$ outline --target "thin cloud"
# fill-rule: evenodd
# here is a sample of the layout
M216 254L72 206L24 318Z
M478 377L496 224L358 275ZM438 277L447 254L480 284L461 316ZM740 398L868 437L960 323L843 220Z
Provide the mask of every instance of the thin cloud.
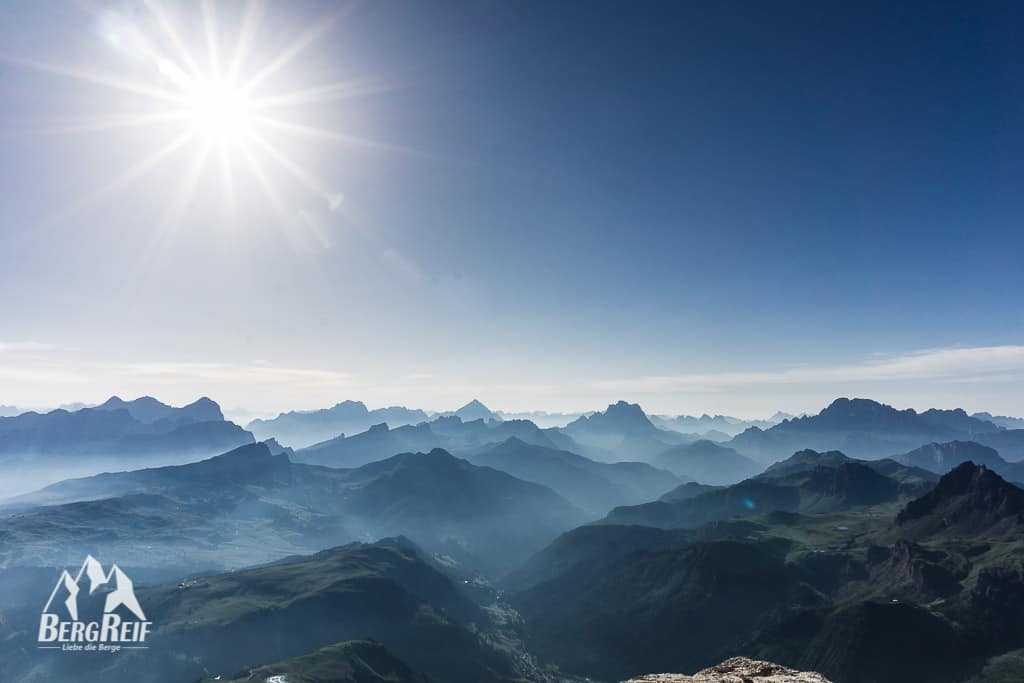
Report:
M52 384L77 383L87 381L86 377L79 372L65 368L63 363L55 362L54 352L66 350L59 345L31 340L0 341L0 357L15 363L0 365L0 383Z
M87 382L88 378L76 372L43 368L35 368L4 366L0 366L0 382L10 383L21 382L28 384L62 384Z
M142 362L140 363L106 364L97 367L111 372L136 377L151 378L183 384L194 382L223 382L235 385L260 385L269 384L343 388L355 386L351 374L331 370L274 366L266 363L239 364L208 362Z
M28 340L24 341L0 341L0 353L35 353L58 350L60 347L56 345L37 341Z
M793 367L770 371L677 374L597 381L587 385L595 389L631 392L681 392L722 391L747 387L778 385L807 385L848 382L878 382L912 380L998 379L1007 373L1018 373L1024 371L1024 346L989 346L988 347L929 349L889 356L876 355L857 363L841 365L809 367Z

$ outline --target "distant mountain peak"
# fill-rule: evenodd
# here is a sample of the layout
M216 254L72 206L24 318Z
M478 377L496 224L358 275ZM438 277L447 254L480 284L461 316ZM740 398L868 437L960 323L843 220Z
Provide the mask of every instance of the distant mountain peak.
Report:
M995 490L1009 485L991 470L982 465L977 465L972 462L966 462L959 465L941 478L934 490L936 497L947 497L966 493Z
M238 447L229 451L192 464L206 469L208 476L217 470L229 475L236 474L242 478L278 468L287 468L290 463L287 453L282 451L275 454L266 442L256 442ZM187 466L181 465L166 466L180 469Z
M267 456L271 454L270 446L265 442L253 442L255 443L246 444L207 459L211 460L239 458L247 458Z
M482 420L486 421L495 420L501 421L501 418L480 401L474 398L466 404L454 411L454 415L466 422L477 420Z
M639 405L620 400L615 403L609 405L604 412L595 413L587 417L582 417L571 423L568 427L583 425L594 427L604 430L612 430L626 433L656 431L657 429Z
M816 416L791 421L790 424L812 424L817 427L841 426L851 429L896 430L915 432L935 432L972 434L993 431L999 429L995 424L971 417L962 408L948 409L929 409L920 413L910 408L900 410L889 405L871 399L842 397L836 399Z
M630 403L624 400L620 400L612 404L610 404L606 410L606 414L637 414L647 416L639 405L640 404Z
M342 435L355 435L362 434L376 425L386 423L391 429L421 423L429 418L423 410L394 406L369 410L362 401L344 400L328 408L281 413L271 419L257 419L250 422L247 426L259 440L275 437L282 443L298 449L333 440Z
M834 400L820 412L818 416L841 413L847 416L856 415L874 415L895 412L914 412L913 410L899 411L889 405L881 403L872 399L839 397Z
M839 397L833 401L817 415L794 419L779 424L774 429L825 431L837 430L911 435L953 434L960 432L976 430L985 424L980 421L972 419L962 411L931 409L921 414L910 408L901 410L872 399Z
M335 404L331 409L337 410L354 409L360 412L368 412L367 407L363 401L344 400Z
M930 442L946 442L956 439L977 441L997 448L1003 456L1017 452L1024 442L1024 432L1018 435L1002 430L995 424L969 415L962 409L929 409L919 413L912 408L900 409L871 399L839 397L817 414L783 421L764 431L748 430L736 436L731 444L738 450L761 460L776 460L804 447L825 450L841 449L845 453L856 458L872 459L908 451Z
M428 451L412 451L400 453L385 459L372 462L362 466L361 469L368 471L391 468L410 468L414 469L423 468L446 467L466 463L443 448L433 448Z
M808 473L808 479L805 485L808 489L833 496L847 504L854 505L870 505L892 500L896 495L899 487L898 482L879 473L864 463L848 460L844 462L820 466Z
M797 451L789 457L774 463L764 473L765 477L777 476L823 465L828 466L835 466L842 463L853 461L840 451L830 451L820 452L809 448Z
M191 403L185 407L198 407L219 406L219 404L208 396L202 396L197 399ZM151 400L156 401L156 398ZM151 398L149 397L143 397L146 398Z
M989 525L1004 519L1024 516L1024 490L1007 482L989 468L969 461L961 464L943 476L930 492L908 504L896 517L897 524L905 524L934 515L943 528L965 522L978 526L983 523Z
M203 421L221 421L225 419L221 409L217 402L206 396L202 396L195 401L182 407L181 410L190 413L195 417Z
M969 461L986 467L1001 474L1014 467L1003 459L995 449L972 441L955 440L943 443L931 442L895 458L898 462L943 474L960 464Z
M980 412L971 414L973 418L994 424L1004 429L1020 429L1024 428L1024 418L1001 415L994 415L989 412Z
M820 452L812 449L803 449L794 453L786 462L826 461L832 459L836 460L849 461L850 459L841 452L836 450Z
M92 410L107 411L125 410L135 419L144 423L152 423L163 419L179 420L183 419L196 422L223 421L224 417L219 405L210 398L203 396L193 402L179 408L172 407L151 396L146 395L127 401L115 394Z

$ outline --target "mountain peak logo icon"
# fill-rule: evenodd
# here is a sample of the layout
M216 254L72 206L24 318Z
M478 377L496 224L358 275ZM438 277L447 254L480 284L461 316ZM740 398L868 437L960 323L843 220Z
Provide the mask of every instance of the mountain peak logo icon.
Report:
M83 577L88 579L88 595L92 595L100 588L113 588L106 596L103 613L109 614L122 605L134 614L139 621L146 621L145 615L135 595L133 581L115 564L111 565L109 572L105 572L101 563L88 554L80 569L74 577L65 569L59 578L43 610L43 614L52 612L54 602L63 591L67 597L62 601L72 621L78 621L78 598L82 588L81 584Z

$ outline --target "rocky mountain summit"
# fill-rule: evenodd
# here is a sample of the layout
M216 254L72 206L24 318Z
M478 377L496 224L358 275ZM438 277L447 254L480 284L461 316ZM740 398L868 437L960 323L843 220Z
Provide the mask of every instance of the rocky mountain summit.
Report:
M831 683L819 673L797 671L770 662L753 660L743 657L736 657L691 675L671 674L652 674L630 679L627 683Z

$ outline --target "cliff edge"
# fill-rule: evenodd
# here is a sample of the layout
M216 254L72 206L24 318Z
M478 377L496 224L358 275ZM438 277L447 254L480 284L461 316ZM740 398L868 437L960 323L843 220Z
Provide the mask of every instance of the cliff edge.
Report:
M691 675L671 674L651 674L630 679L627 683L832 683L827 679L818 673L797 671L769 662L752 660L742 657L736 657Z

